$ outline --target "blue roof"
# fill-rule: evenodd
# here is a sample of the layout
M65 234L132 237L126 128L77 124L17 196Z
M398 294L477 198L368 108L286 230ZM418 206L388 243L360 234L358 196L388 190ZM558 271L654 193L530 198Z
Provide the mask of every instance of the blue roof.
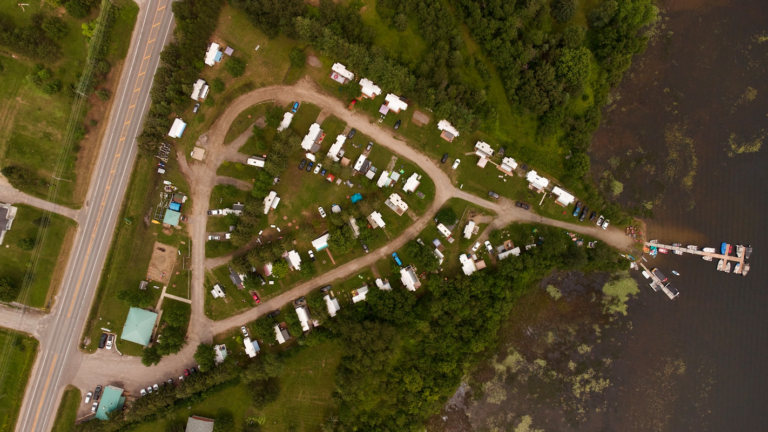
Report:
M148 346L158 314L150 311L134 307L131 307L122 332L121 339L133 342L143 346Z
M362 196L359 192L351 197L351 202L354 203L358 202L358 201L362 200Z
M172 210L168 210L165 214L163 221L164 224L168 224L172 226L178 226L181 214L177 211Z
M170 209L171 210L176 211L180 211L181 207L181 203L172 202L169 207Z
M108 414L117 409L122 409L126 398L122 396L124 390L120 388L111 386L106 386L100 400L95 417L101 420L108 420Z
M218 51L216 55L214 60L217 62L220 62L223 54L221 51Z
M252 340L252 344L255 352L260 352L260 347L257 341L256 340Z

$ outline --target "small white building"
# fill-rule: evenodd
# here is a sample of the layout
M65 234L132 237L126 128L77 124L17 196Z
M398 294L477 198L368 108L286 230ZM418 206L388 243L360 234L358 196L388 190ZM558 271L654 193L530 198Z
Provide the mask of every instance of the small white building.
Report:
M472 258L465 254L460 254L460 261L462 265L462 269L465 275L470 276L474 273L477 269L475 262Z
M549 180L545 178L538 175L536 171L532 170L526 174L526 179L529 183L529 188L535 190L539 193L543 191L549 184Z
M252 341L249 337L245 337L247 338L244 338L244 343L245 351L249 358L254 358L260 350L259 345L258 347L258 342L254 341Z
M437 226L438 231L442 234L447 238L450 238L451 236L451 232L444 224L440 223Z
M181 138L182 135L187 125L182 119L176 118L173 123L168 135L173 138Z
M438 124L438 129L442 131L441 138L449 142L452 142L454 138L459 136L459 132L451 125L451 123L446 120L441 120Z
M344 84L349 81L354 80L355 75L346 68L346 66L340 63L335 63L332 67L332 72L330 78L339 83Z
M552 189L552 193L558 197L555 202L557 204L564 207L568 206L575 201L575 197L574 196L557 186Z
M225 292L223 291L223 287L222 285L218 283L214 285L212 291L211 289L211 294L212 294L214 298L224 298L225 296Z
M464 232L464 238L466 239L470 239L474 231L476 225L475 222L470 220L465 227Z
M482 141L477 141L475 145L475 149L477 153L477 151L483 152L486 156L487 157L493 156L494 152L494 151L490 145Z
M361 154L355 163L354 167L353 168L355 171L362 172L364 166L366 161L366 156Z
M286 329L280 328L282 327L278 324L274 325L274 329L276 337L276 341L280 344L281 344L285 343L289 338L290 340L290 336Z
M377 180L377 185L379 188L391 186L391 180L389 177L390 173L385 170L386 171L383 171L378 181Z
M382 218L382 216L379 212L373 211L368 218L368 222L370 223L372 228L375 229L380 227L382 228L386 225Z
M221 58L220 45L216 43L212 43L209 47L206 53L205 58L205 64L209 66L214 66L216 62L220 61Z
M295 308L298 317L303 331L306 332L310 330L310 326L309 325L311 318L308 308L305 306L300 306Z
M507 157L503 158L502 163L499 167L500 170L505 172L506 173L511 175L517 167L518 165L514 158Z
M403 201L401 197L397 193L393 193L385 202L385 204L394 211L401 217L408 209L408 204Z
M392 288L389 282L387 281L382 280L381 278L377 278L375 282L376 282L377 287L381 290L387 291L391 291L393 289Z
M335 317L336 313L340 310L340 306L337 298L332 298L328 295L326 294L323 299L325 300L327 306L328 312L330 317Z
M317 140L320 136L322 132L319 124L313 123L310 128L307 134L302 141L301 146L304 150L312 151L312 148Z
M292 121L294 114L291 112L285 112L281 123L277 129L278 133L288 128L290 125Z
M331 147L327 154L327 156L337 163L340 159L339 156L339 152L340 152L346 140L346 136L342 134L338 135L335 143Z
M296 270L300 270L300 266L301 260L300 255L294 250L292 250L288 252L286 259L290 267Z
M247 159L247 164L251 166L259 167L263 168L265 166L265 162L266 158L257 156L253 156Z
M324 233L324 234L317 238L312 241L312 246L316 249L314 250L319 251L328 247L328 243L327 242L330 236L328 232Z
M401 268L400 272L401 276L401 281L406 288L410 291L416 291L421 285L421 284L411 264L405 268Z
M382 91L380 87L376 86L373 82L366 78L362 78L359 82L361 88L361 92L363 96L372 99L379 95L381 95Z
M351 292L352 296L352 299L353 303L357 303L366 299L366 297L368 290L368 285L364 285L356 289Z
M385 101L388 108L391 111L398 113L402 110L407 110L408 104L404 101L398 96L390 93L385 97Z
M270 191L270 192L264 200L264 214L268 214L271 209L274 208L273 205L274 201L279 198L277 197L277 193L274 191ZM275 206L276 208L276 203Z
M205 99L209 91L209 87L203 79L198 79L193 86L193 91L191 95L191 99L198 101L202 99Z
M417 189L420 184L420 177L417 173L413 173L408 179L403 187L404 192L408 193L412 193L413 192Z

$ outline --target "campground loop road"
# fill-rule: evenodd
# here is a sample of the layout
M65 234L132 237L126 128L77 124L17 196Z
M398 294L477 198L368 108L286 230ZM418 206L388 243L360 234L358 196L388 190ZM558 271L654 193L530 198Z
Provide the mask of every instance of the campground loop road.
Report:
M149 385L179 376L183 369L195 365L193 357L198 342L210 342L215 335L245 324L302 296L323 285L355 273L388 256L414 238L431 222L432 216L450 198L457 197L483 208L496 212L497 216L491 224L491 228L500 228L512 222L535 222L554 226L596 237L619 249L630 249L633 241L616 229L603 230L591 225L585 226L549 219L518 208L509 200L488 201L455 188L448 177L432 159L408 146L405 142L392 135L392 131L372 122L369 116L348 111L339 100L323 92L311 81L303 80L292 86L277 86L261 88L237 98L207 132L205 160L201 162L195 161L187 162L186 155L181 150L177 151L181 171L190 183L193 206L189 222L192 240L192 310L187 343L179 354L165 357L157 366L145 368L137 357L120 356L103 350L95 354L83 356L81 367L72 383L83 389L90 389L99 384L118 381L132 394ZM224 144L224 137L237 116L248 107L266 101L286 102L297 101L313 103L321 108L324 113L334 115L395 153L418 164L433 180L436 186L435 198L429 209L399 236L380 248L262 302L260 306L220 321L212 321L204 314L204 283L206 267L216 264L225 264L231 256L205 260L206 225L208 205L213 187L223 181L215 174L222 161L238 158L238 151L251 134L250 129L229 144Z
M16 427L18 431L50 431L56 415L56 408L66 385L72 382L85 356L78 349L83 327L92 303L112 237L136 154L135 138L139 134L144 113L148 110L149 91L159 62L159 55L173 27L173 14L170 7L172 0L145 0L139 2L140 10L118 88L115 93L115 100L86 199L86 207L80 211L79 226L64 276L63 283L51 314L41 320L36 333L40 335L40 349L27 386Z

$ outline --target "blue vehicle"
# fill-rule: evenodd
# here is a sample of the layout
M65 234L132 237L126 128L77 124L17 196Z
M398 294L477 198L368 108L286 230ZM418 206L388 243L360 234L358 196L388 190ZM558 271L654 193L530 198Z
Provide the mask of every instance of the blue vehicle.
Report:
M292 113L296 113L299 107L299 102L295 102L293 105L292 109Z
M576 205L576 207L573 213L574 218L575 217L579 216L579 215L581 211L581 206L582 204L579 200Z
M392 255L399 267L403 265L399 257L395 251Z
M309 162L306 168L306 171L309 172L310 172L314 165L314 163L313 162Z

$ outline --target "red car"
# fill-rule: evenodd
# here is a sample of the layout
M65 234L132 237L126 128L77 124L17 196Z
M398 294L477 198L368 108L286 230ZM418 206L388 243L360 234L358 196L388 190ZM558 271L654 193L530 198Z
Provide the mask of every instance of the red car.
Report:
M348 109L351 110L355 107L357 100L355 99L353 99L350 104L349 103Z
M252 292L251 293L252 297L256 304L260 303L260 300L256 292L254 291Z
M184 371L184 375L185 377L189 377L190 376L190 372L189 369L185 369Z

